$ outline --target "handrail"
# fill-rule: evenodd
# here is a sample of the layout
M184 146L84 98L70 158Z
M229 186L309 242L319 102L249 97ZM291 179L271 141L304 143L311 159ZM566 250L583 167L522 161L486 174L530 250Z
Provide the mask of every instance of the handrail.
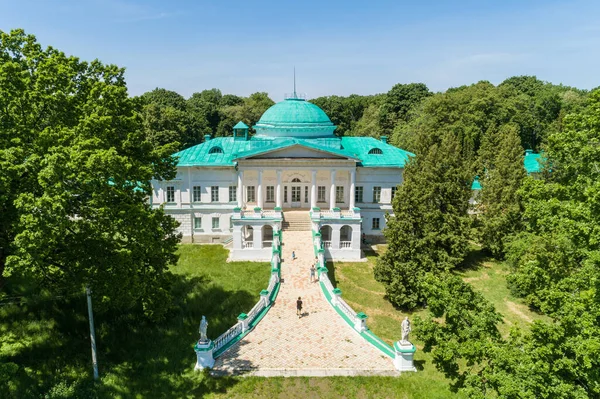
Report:
M218 350L229 342L236 336L242 332L242 325L239 323L237 323L215 340L215 351L217 351Z

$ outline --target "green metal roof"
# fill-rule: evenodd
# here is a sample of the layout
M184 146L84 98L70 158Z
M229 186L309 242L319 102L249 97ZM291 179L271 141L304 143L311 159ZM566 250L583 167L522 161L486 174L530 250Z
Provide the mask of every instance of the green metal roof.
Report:
M178 152L174 156L179 158L178 166L228 166L233 167L237 159L249 157L298 145L308 148L356 160L357 166L366 167L389 167L402 168L413 154L370 137L317 138L310 139L259 137L255 136L248 140L236 140L232 137L226 137L216 138ZM374 148L381 150L382 154L376 155L368 153ZM221 148L223 152L209 153L213 147Z
M235 129L249 129L249 126L244 123L245 122L240 121L232 128Z
M541 170L540 160L541 158L541 154L535 153L531 150L527 150L524 159L524 166L528 174L529 173L539 173Z
M333 132L336 128L323 110L316 105L302 99L294 98L289 98L272 106L268 109L264 113L254 127L258 136L283 137L307 138L326 137L333 137Z

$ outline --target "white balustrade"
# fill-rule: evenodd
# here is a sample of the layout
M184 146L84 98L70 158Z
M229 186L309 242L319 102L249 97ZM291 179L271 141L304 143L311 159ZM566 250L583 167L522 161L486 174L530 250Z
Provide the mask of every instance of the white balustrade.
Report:
M340 248L344 249L345 248L351 248L351 241L341 241L340 244Z
M222 347L232 340L233 338L242 333L242 323L237 323L216 339L214 344L215 346L215 351L219 350Z
M340 310L347 316L349 317L353 324L355 323L357 318L356 313L341 297L337 299L337 305Z
M269 296L271 294L277 282L277 276L275 275L271 275L271 276L267 290L269 292Z
M323 241L323 247L326 248L331 248L332 246L332 242L330 241Z
M261 299L251 310L248 314L248 323L251 323L254 319L264 308L264 303Z
M253 241L244 241L243 243L243 247L246 249L251 249L255 246L254 245Z

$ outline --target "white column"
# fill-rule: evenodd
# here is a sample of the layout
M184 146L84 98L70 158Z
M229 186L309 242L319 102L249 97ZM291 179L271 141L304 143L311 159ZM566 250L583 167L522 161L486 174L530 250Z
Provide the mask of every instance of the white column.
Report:
M243 208L243 171L239 170L238 173L237 197L237 205L239 208Z
M311 185L311 209L317 206L317 191L316 182L317 172L316 170L312 170Z
M256 249L262 249L262 227L260 226L253 226L253 248Z
M188 185L187 189L188 199L188 203L191 209L192 205L192 192L191 173L191 167L188 167Z
M349 207L351 211L355 206L355 187L356 171L351 169L350 174L350 178Z
M282 194L281 190L282 190L281 184L282 178L282 173L281 169L276 171L277 176L276 195L276 207L282 207Z
M263 206L262 179L262 170L258 170L258 174L257 195L257 206L261 208L262 210Z
M330 209L332 209L337 206L336 205L335 197L336 189L335 181L336 171L332 169L331 173L331 177L330 196Z

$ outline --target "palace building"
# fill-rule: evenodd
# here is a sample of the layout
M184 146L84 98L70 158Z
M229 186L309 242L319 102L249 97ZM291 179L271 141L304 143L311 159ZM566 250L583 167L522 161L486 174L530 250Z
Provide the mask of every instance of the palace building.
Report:
M363 236L369 243L383 240L382 230L386 222L385 215L392 212L391 202L398 185L402 183L404 166L413 154L388 144L385 136L379 140L369 137L338 137L334 135L336 127L321 108L294 95L268 108L254 127L256 134L250 137L248 126L240 122L233 128L232 137L206 138L203 143L178 152L174 156L178 158L176 179L168 181L153 181L153 207L164 205L165 212L180 222L179 230L182 234L184 242L231 244L231 258L237 260L270 260L272 240L285 233L285 229L319 231L326 257L331 259L350 260L360 259Z

